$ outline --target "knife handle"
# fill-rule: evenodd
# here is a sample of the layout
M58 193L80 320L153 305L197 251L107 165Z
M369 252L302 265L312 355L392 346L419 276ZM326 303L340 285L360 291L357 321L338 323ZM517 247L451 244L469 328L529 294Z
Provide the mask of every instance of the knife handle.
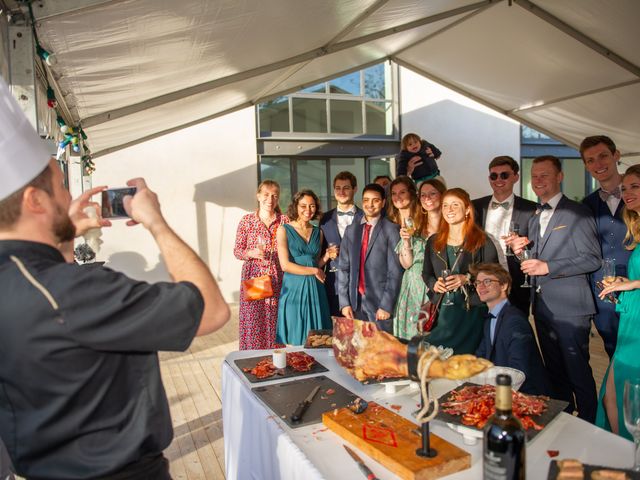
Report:
M290 419L294 422L299 422L302 418L302 416L308 407L310 402L302 401L304 402L299 403L296 409L292 415Z
M366 476L367 480L380 480L375 475L366 465L362 464L358 464L358 466L361 472Z

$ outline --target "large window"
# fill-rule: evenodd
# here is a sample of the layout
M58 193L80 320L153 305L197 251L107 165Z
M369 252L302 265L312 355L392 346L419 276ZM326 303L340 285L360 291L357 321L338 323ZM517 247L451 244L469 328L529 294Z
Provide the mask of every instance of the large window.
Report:
M332 136L338 138L352 137L389 138L395 135L395 119L393 97L393 70L390 62L386 62L305 88L293 94L281 97L259 104L257 109L258 113L259 137L315 135Z
M391 175L392 159L380 157L362 158L364 157L334 158L290 157L280 157L262 156L260 163L260 181L270 179L277 181L281 186L280 207L284 212L291 201L292 193L305 189L311 189L318 195L322 210L325 211L336 206L333 194L333 179L340 171L349 171L355 175L358 183L358 190L355 198L356 204L361 204L361 189L379 175Z

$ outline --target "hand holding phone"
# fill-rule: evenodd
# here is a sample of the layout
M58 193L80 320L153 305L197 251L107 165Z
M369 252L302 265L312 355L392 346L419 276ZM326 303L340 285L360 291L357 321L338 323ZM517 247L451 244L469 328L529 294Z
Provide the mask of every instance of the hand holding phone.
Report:
M134 196L137 190L136 187L123 188L109 189L102 191L102 206L101 210L103 218L129 218L129 216L125 210L123 200L126 195Z
M603 300L604 302L609 303L617 304L619 301L617 297L612 293L607 293L609 294L606 294ZM596 286L600 292L601 291L606 287L602 281L596 281Z

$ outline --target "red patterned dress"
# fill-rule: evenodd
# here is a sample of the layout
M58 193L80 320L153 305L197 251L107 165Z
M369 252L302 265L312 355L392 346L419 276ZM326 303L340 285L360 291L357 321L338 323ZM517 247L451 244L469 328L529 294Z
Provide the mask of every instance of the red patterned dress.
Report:
M244 261L241 276L242 280L269 274L271 278L274 295L266 299L248 301L244 299L244 289L241 282L239 317L239 350L264 349L272 349L281 345L275 343L278 308L278 302L283 275L279 262L277 252L277 243L274 239L278 227L282 224L289 223L289 219L285 215L277 214L275 219L268 228L260 219L256 212L243 216L238 227L234 251L236 258ZM265 254L265 260L249 258L245 253L249 250L257 248L259 236L269 240Z

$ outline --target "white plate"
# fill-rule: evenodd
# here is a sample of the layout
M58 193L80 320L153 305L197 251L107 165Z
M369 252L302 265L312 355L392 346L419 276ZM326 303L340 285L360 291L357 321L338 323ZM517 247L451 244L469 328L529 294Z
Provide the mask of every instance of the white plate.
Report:
M475 445L479 439L483 438L483 431L482 431L464 426L451 423L447 423L447 426L463 436L463 443L467 445Z
M459 381L458 384L461 385L467 382L483 385L487 384L495 386L496 384L496 378L498 374L507 374L511 376L513 390L517 391L521 387L525 380L526 376L522 371L508 367L491 367L486 371L464 380Z

